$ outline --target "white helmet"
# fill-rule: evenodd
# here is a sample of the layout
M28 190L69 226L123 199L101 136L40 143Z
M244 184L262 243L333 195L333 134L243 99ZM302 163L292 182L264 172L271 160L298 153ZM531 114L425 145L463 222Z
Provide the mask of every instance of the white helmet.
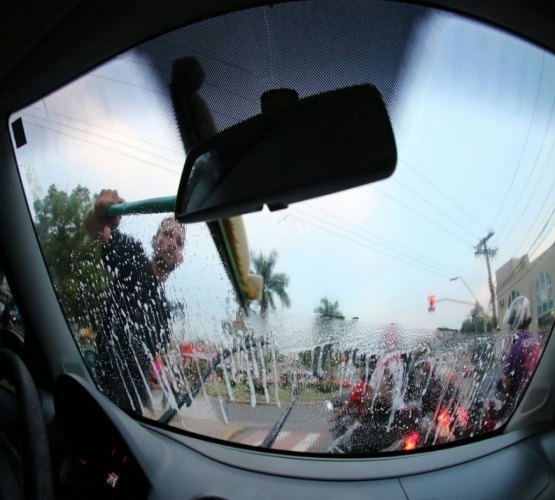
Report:
M512 301L511 305L505 313L503 320L509 326L511 330L521 330L525 329L530 325L532 318L531 307L529 299L524 296L520 296Z

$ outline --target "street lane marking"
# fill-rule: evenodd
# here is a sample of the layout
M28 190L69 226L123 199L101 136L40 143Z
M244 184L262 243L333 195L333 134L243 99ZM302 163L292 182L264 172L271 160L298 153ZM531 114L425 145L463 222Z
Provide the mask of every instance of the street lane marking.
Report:
M267 434L267 432L265 431L256 431L244 439L243 438L240 442L243 444L256 447L260 445L263 441Z
M292 451L303 452L307 451L312 448L312 447L320 436L320 433L309 433L302 441L292 448Z
M325 433L290 432L281 432L271 448L275 450L279 450L299 452L305 452L310 450L316 444L318 440L323 438ZM261 445L267 435L267 431L256 431L245 438L240 440L241 443L250 446L257 447Z

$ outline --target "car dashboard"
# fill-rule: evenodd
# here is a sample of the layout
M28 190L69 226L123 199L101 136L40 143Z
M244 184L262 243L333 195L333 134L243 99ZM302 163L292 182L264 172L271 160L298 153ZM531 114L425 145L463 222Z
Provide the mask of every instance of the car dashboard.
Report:
M314 456L274 453L195 438L191 433L177 432L135 420L120 410L88 383L74 375L62 375L57 381L55 388L56 427L68 452L60 468L60 487L64 498L210 498L234 499L321 498L357 498L372 495L384 498L552 498L555 493L555 431L539 428L526 431L521 430L456 447L376 458L361 458Z

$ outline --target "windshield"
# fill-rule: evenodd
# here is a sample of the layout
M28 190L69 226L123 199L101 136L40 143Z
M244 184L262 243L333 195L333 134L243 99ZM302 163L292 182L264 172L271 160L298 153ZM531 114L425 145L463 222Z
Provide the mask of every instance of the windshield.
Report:
M511 416L537 365L554 320L555 222L552 192L555 185L553 111L555 100L555 59L551 54L507 34L449 13L393 2L318 2L277 4L229 14L182 28L128 51L15 114L10 119L15 154L44 258L69 326L98 388L126 411L187 431L241 445L300 453L368 454L406 451L467 439L501 428ZM302 97L369 82L382 93L394 128L398 157L395 173L387 180L300 203L272 212L266 210L231 220L183 225L173 219L168 203L143 201L175 195L188 148L260 112L260 97L267 89L292 88ZM195 138L180 135L171 92L185 96L189 119L197 132ZM177 91L170 86L173 63L188 58L197 68ZM124 202L138 202L132 214L107 216L107 207Z

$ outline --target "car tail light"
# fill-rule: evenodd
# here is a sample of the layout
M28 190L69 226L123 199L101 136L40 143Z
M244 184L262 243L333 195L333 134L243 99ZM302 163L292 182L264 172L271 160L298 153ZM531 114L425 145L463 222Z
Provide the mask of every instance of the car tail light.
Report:
M419 439L419 434L415 432L409 434L404 440L402 449L405 451L408 451L416 449Z

